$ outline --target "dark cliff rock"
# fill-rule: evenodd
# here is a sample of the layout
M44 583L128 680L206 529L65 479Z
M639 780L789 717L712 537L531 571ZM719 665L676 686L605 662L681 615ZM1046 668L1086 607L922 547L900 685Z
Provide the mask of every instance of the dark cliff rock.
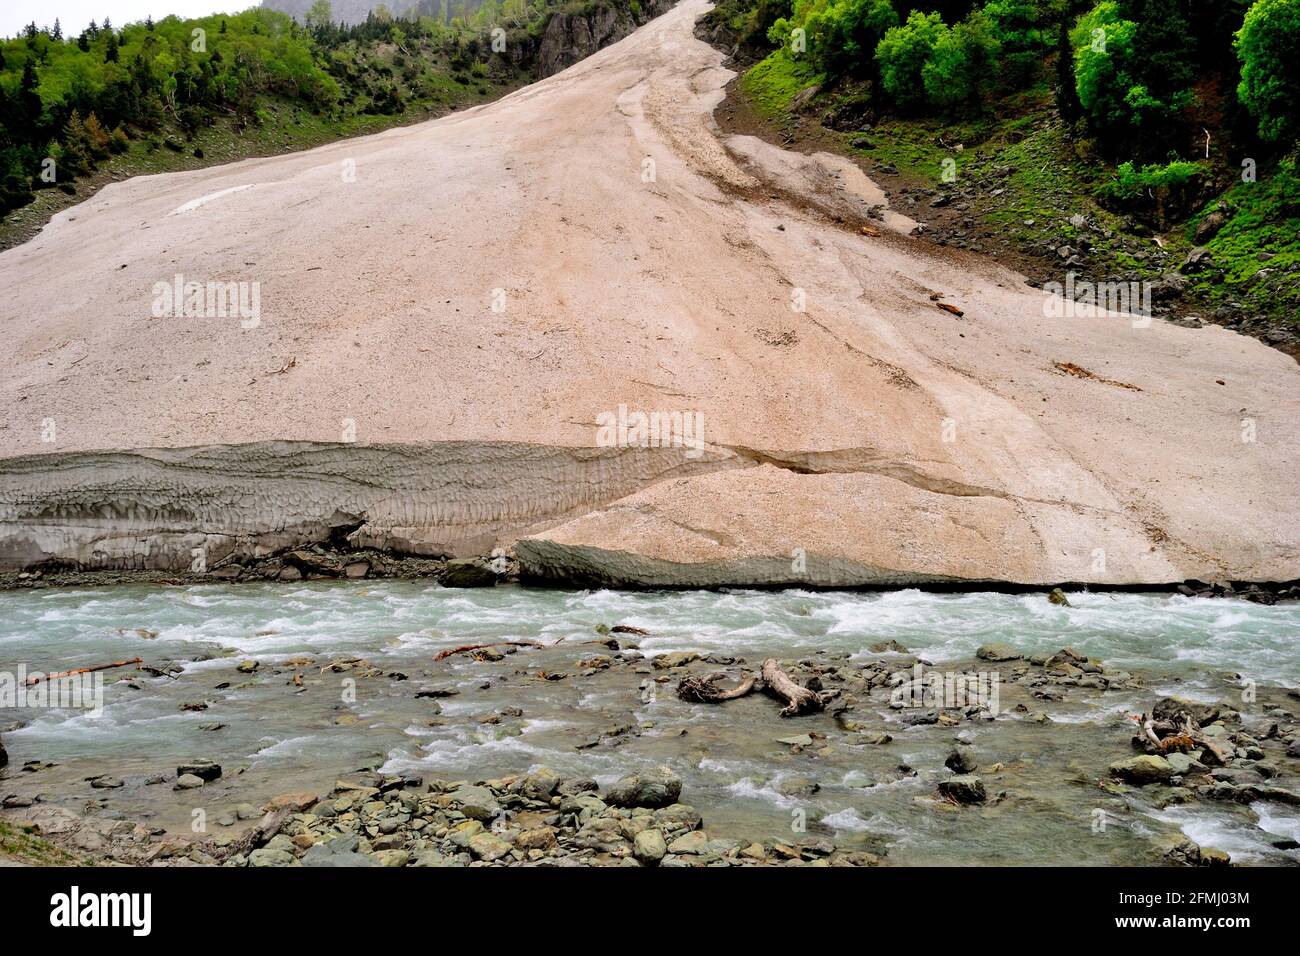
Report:
M597 0L577 12L558 12L551 17L544 30L537 57L537 75L539 79L555 74L628 35L643 24L667 11L674 5L673 0L641 0L635 3L624 0Z

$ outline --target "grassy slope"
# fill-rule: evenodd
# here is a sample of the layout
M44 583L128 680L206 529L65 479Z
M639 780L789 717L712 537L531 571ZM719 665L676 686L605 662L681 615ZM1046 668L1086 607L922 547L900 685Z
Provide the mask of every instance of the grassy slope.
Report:
M82 865L83 861L35 835L28 829L0 819L0 857L38 866L75 866Z

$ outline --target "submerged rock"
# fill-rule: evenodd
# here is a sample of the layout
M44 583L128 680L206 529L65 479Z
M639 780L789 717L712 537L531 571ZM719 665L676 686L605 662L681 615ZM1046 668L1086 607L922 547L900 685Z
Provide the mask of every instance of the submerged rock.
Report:
M197 760L179 765L176 770L178 777L189 775L195 776L206 782L216 780L222 776L222 769L220 765L210 760Z
M963 804L983 803L988 797L982 780L977 776L969 774L961 774L942 780L939 784L939 790L941 794Z

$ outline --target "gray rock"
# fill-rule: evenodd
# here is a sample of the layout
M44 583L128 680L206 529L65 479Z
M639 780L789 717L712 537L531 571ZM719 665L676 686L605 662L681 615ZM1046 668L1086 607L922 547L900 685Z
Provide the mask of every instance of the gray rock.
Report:
M1022 655L1008 644L999 642L980 646L976 653L977 658L993 662L1007 661L1020 659Z
M114 789L124 787L124 782L119 778L108 776L100 776L90 780L91 787L97 789Z
M680 651L657 655L652 660L653 666L657 669L669 669L683 666L700 659L700 654L689 651Z
M207 783L222 777L222 767L211 760L197 760L179 765L176 770L178 777L188 775L196 776Z
M447 562L437 579L444 587L459 588L493 587L497 582L498 576L493 570L478 559L470 558L455 558Z
M1186 754L1174 752L1166 756L1166 760L1175 775L1184 775L1190 772L1195 768L1204 769L1199 763Z
M1143 755L1112 763L1109 768L1110 774L1132 784L1143 785L1159 782L1167 782L1174 772L1168 760L1156 755Z
M611 787L605 797L605 802L612 806L656 808L668 806L677 802L681 793L682 783L680 777L668 767L660 767L653 770L623 778Z
M816 793L820 790L820 784L811 778L801 777L794 777L778 782L775 787L776 791L782 795L790 797L801 796L809 796Z
M949 754L945 761L945 766L956 774L969 774L978 767L978 762L972 747L964 744L958 744Z
M981 803L985 801L987 797L983 782L979 777L967 774L953 776L942 781L938 784L940 793L960 803L966 804Z
M483 861L492 862L508 854L512 848L511 844L501 837L490 831L484 831L470 838L468 842L468 848L475 858Z
M680 855L697 855L705 852L710 841L706 833L701 830L696 830L687 833L671 842L667 848L668 852Z
M248 865L254 867L280 867L291 866L297 863L291 851L281 848L273 848L269 846L251 852L248 857Z
M451 802L468 818L481 821L490 820L500 812L500 806L491 790L480 786L468 786L460 788L449 795Z
M196 775L187 773L179 776L173 787L174 790L184 790L200 788L204 785L204 780Z
M1199 271L1213 264L1212 255L1209 249L1203 246L1198 246L1190 251L1180 268L1183 273Z
M634 839L633 852L634 857L644 865L657 865L663 858L667 851L667 845L661 832L656 829L646 829L637 834Z

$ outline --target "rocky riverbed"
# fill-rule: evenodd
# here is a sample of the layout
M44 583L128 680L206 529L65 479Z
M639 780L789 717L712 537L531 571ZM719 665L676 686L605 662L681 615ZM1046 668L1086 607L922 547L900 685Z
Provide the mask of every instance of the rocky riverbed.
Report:
M21 859L46 860L18 847L16 834L88 860L148 865L777 865L1226 863L1284 865L1300 863L1300 699L1287 685L1286 635L1297 628L1297 607L1181 597L1070 594L1060 606L1044 595L647 594L538 592L514 587L465 592L407 581L5 594L0 647L35 670L44 658L143 657L143 667L107 671L104 715L3 711L0 725L10 762L0 779L6 852ZM734 687L769 657L826 701L823 711L790 718L762 691L722 703L691 703L676 696L683 677L720 674L719 687ZM1199 746L1164 750L1144 738L1134 715L1194 711Z

